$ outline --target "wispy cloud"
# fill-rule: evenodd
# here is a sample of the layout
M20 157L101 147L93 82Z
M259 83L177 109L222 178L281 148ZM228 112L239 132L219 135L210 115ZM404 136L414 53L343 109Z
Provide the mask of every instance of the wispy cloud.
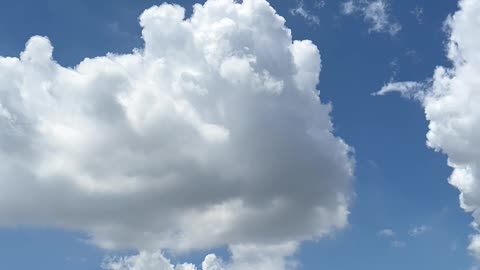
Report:
M396 233L391 229L387 228L387 229L380 230L377 234L379 237L383 238L388 239L392 247L399 248L405 247L406 246L406 242L403 241L398 239Z
M309 24L313 25L317 25L321 22L320 21L319 17L313 14L307 9L305 7L303 0L301 0L297 2L297 6L294 8L290 9L290 13L295 16L300 16L304 18L307 22ZM317 8L321 8L325 5L325 1L316 1L315 3L315 7Z
M320 9L324 7L325 7L326 3L326 1L324 0L315 0L314 5L315 8Z
M392 240L392 246L396 248L401 248L406 247L406 243L403 241L398 240L394 240L393 242Z
M406 56L410 58L410 60L413 64L417 64L421 62L422 62L422 60L420 56L416 50L414 49L408 49L405 54Z
M415 237L419 236L429 231L430 231L431 227L426 225L420 225L415 227L414 227L409 230L408 233L410 236Z
M362 16L366 22L370 24L369 32L384 32L388 33L393 36L397 34L402 28L400 24L393 19L390 14L390 6L388 0L349 0L341 4L341 12L345 15L351 15L358 14Z
M384 229L378 232L379 237L380 236L385 237L391 237L395 236L395 234L393 230L389 229Z
M422 7L418 6L416 6L410 13L414 16L418 23L421 24L423 23L424 11Z

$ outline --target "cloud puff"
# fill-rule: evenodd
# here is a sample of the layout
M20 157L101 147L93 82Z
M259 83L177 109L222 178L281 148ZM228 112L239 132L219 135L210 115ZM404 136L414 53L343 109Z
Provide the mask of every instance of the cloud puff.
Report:
M414 83L410 82L396 83L395 87L387 87L378 93L385 93L396 88L401 92L416 96L425 108L425 114L429 124L429 130L427 134L427 145L432 148L448 155L448 165L454 169L448 181L454 186L460 190L460 203L465 210L472 213L476 223L480 223L480 87L479 72L480 74L480 37L477 33L480 26L480 21L477 16L480 12L480 2L475 0L463 0L459 2L460 8L455 14L447 19L446 28L449 34L448 51L447 55L453 67L437 67L432 78L423 83ZM469 250L477 250L473 254L480 254L480 244L479 237L473 237Z
M470 238L470 243L468 247L468 249L471 255L475 257L476 259L480 261L480 235L478 234L476 235L472 235Z
M38 36L31 38L19 58L0 57L0 225L11 226L22 224L59 227L87 232L91 242L108 249L124 248L188 250L230 245L234 256L240 251L235 248L247 245L274 246L320 237L346 225L351 194L353 162L350 147L334 135L330 115L331 105L322 104L317 89L321 65L319 51L311 41L293 41L285 22L265 0L244 0L241 4L230 0L208 1L203 5L195 4L192 17L185 19L185 11L181 6L165 4L145 10L140 18L145 46L129 54L87 58L73 68L63 67L52 59L53 48L47 38Z
M420 225L415 227L414 227L409 230L408 233L410 236L415 237L419 236L427 232L431 229L429 226L425 225Z
M397 34L401 29L401 25L397 22L394 21L389 13L389 5L388 0L352 0L341 3L341 12L345 15L349 15L360 14L364 19L364 20L370 24L369 32L386 32L393 36Z
M108 270L196 270L196 266L192 264L187 263L175 265L171 264L170 260L165 257L160 251L152 252L143 251L136 255L129 256L123 257L114 257L105 259L103 263L102 268Z
M297 265L294 261L287 257L296 250L296 245L291 243L271 246L246 246L242 245L229 247L232 258L230 262L225 262L214 254L210 254L206 256L201 265L201 270L256 270L260 269L264 270L295 269ZM142 251L139 254L125 257L119 257L107 258L101 267L106 270L197 270L196 266L190 263L174 264L159 251L154 252Z
M382 237L386 237L388 238L393 237L395 236L395 232L393 230L389 229L384 229L380 231L379 230L378 235Z

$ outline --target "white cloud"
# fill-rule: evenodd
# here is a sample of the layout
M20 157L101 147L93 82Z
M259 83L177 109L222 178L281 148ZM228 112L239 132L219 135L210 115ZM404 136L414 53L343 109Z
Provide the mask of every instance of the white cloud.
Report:
M372 94L375 95L384 95L393 92L399 92L402 96L418 100L423 100L424 96L424 92L423 90L428 88L428 84L423 82L406 81L404 82L390 82L382 87L380 91Z
M395 236L395 234L393 230L389 229L385 229L378 232L379 237L380 236L385 237L391 237Z
M395 88L402 92L417 97L425 109L425 114L429 124L429 130L427 134L427 146L444 153L448 156L448 164L453 170L448 182L460 190L460 204L466 211L471 212L476 223L480 222L480 94L480 82L478 74L480 74L480 38L478 31L480 24L478 17L480 13L480 1L474 0L463 0L459 2L460 8L454 15L448 18L446 25L449 34L448 51L447 55L452 63L452 67L436 67L432 80L416 85L409 82L396 84ZM469 249L476 257L480 259L480 237L477 235L472 237ZM387 90L383 89L378 93L387 92L394 89Z
M187 263L175 265L171 264L170 260L165 257L160 251L152 252L143 251L136 255L123 257L114 257L108 258L103 262L102 268L106 270L196 270L196 266L192 264Z
M468 247L468 249L472 256L473 256L478 260L480 261L480 235L477 234L470 237L470 243Z
M413 237L416 237L421 235L427 232L431 229L429 226L424 225L420 225L412 228L408 231L408 234Z
M290 13L293 15L297 15L302 17L310 24L317 25L321 22L320 21L319 17L311 13L312 12L308 10L304 7L304 3L303 0L299 0L296 7L292 9L290 9ZM322 1L320 2L315 2L315 7L318 8L322 8L325 4L326 3Z
M352 0L348 1L347 1L343 3L342 2L341 9L342 13L346 15L348 15L353 14L356 10L357 7L356 6L354 1Z
M266 270L289 269L297 269L297 263L289 257L295 252L298 246L294 243L286 243L284 244L267 246L249 245L238 245L230 247L231 257L232 257L231 261L226 263L211 255L207 256L203 264L204 270L255 270L259 269ZM223 267L224 268L218 268L217 264ZM208 260L208 264L204 263Z
M370 24L369 32L386 32L393 36L397 34L401 29L401 25L393 19L389 13L390 11L390 6L388 0L352 0L341 3L341 10L344 15L349 15L360 14L364 19L364 20Z
M227 262L213 254L207 255L201 265L201 270L256 270L260 269L264 270L297 269L297 263L288 257L297 249L296 244L290 243L285 244L269 246L246 245L230 246L231 261ZM133 256L107 258L101 267L106 270L196 270L197 268L194 264L188 263L177 264L175 265L159 251L153 252L143 251L138 254Z
M350 147L334 135L330 115L331 106L321 103L316 89L321 65L318 49L311 41L293 41L285 22L264 0L244 0L241 4L230 0L209 1L202 5L195 5L192 18L184 19L185 10L181 6L165 4L148 9L140 17L145 47L126 55L109 54L103 57L87 58L73 68L63 67L52 59L53 48L47 38L37 36L30 39L19 58L0 57L0 226L24 224L57 227L87 232L92 243L104 248L120 248L189 250L229 245L232 250L243 245L275 246L317 238L346 226L352 189L353 162Z

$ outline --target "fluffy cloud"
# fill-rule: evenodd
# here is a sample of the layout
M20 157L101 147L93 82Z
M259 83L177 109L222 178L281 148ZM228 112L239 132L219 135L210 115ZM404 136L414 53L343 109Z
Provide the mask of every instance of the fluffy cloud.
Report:
M425 114L429 124L429 130L427 136L427 145L432 148L448 155L448 164L453 170L448 182L460 190L460 203L465 210L472 213L476 223L480 223L480 90L480 82L478 74L480 74L480 37L477 33L480 26L479 13L480 15L480 2L476 0L463 0L459 2L460 10L447 19L446 26L449 34L448 51L447 55L453 67L437 67L432 78L423 83L398 83L386 85L379 93L385 93L397 90L405 95L414 97L421 102L425 109ZM480 254L480 237L475 235L469 248L474 254Z
M401 29L401 25L397 22L392 19L389 13L389 5L388 0L352 0L342 3L341 8L342 14L347 15L360 14L364 19L364 20L370 24L369 32L386 32L393 36L397 34Z
M470 238L470 243L468 247L468 249L472 256L473 256L478 260L480 261L480 235L478 234L476 235L472 235Z
M181 264L174 266L160 251L154 252L141 251L138 255L134 255L125 257L116 257L108 258L103 262L102 268L108 270L196 270L195 265L187 263Z
M268 246L256 246L248 245L230 246L230 252L232 258L230 262L226 262L212 254L207 255L201 265L201 270L256 270L260 269L264 270L295 269L297 264L287 256L292 254L296 248L296 244L292 243L287 244ZM134 255L125 257L119 257L107 258L104 262L102 268L106 270L198 270L195 265L188 263L174 265L159 251L154 252L142 251L138 255Z
M192 18L185 19L185 11L181 6L164 4L147 9L140 17L145 47L124 55L111 54L101 57L85 59L75 67L63 67L52 59L53 48L47 37L32 37L18 58L0 57L0 226L13 226L22 224L58 227L86 232L91 242L103 248L120 248L190 250L229 245L236 265L246 265L238 254L259 254L241 248L249 245L265 247L283 245L320 237L346 225L350 198L353 161L350 147L332 133L333 127L329 114L332 107L321 103L317 89L321 65L319 51L311 41L293 41L285 22L264 0L244 0L241 4L230 0L209 0L203 5L195 4ZM284 263L284 256L293 252L290 244L280 259L257 260L275 266ZM141 255L123 263L141 266L145 255ZM143 267L170 269L168 262ZM152 254L155 260L163 261L161 254ZM267 252L261 258L276 257ZM177 266L176 270L191 266ZM116 269L124 269L121 263Z

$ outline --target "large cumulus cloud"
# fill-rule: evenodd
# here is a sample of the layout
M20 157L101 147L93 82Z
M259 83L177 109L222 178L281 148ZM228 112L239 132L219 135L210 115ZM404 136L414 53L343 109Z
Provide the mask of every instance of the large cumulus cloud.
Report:
M282 245L319 237L346 225L351 194L352 162L349 146L334 135L330 116L331 105L321 103L316 87L319 81L320 57L317 47L309 41L294 41L283 19L263 0L244 0L241 4L230 0L209 0L203 5L196 4L191 18L185 18L185 11L181 6L165 4L148 9L139 17L145 46L129 54L121 55L113 54L84 60L75 67L63 67L52 58L53 47L46 37L32 37L18 58L0 57L0 225L11 226L26 224L57 227L87 232L92 242L104 248L170 249L177 250L200 249L223 245Z
M448 51L448 57L452 63L452 67L436 67L433 78L424 83L409 82L393 83L386 86L378 93L382 94L393 91L398 91L405 95L419 100L424 105L426 118L429 122L429 130L427 136L427 145L448 155L448 165L454 169L448 181L460 190L460 198L461 206L467 211L472 213L476 223L480 223L480 79L480 36L478 32L480 25L480 1L474 0L461 0L459 4L459 10L446 20L446 28L449 34ZM469 249L480 259L480 237L474 235Z

